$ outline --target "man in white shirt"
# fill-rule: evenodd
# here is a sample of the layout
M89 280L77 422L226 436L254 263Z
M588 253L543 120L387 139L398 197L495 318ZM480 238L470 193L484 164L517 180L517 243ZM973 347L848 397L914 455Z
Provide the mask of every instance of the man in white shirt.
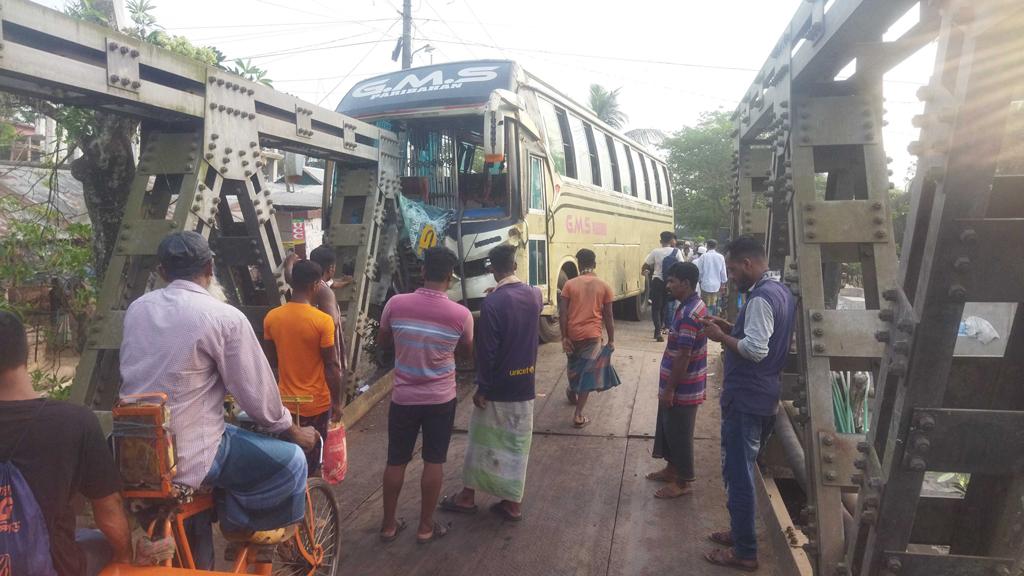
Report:
M695 261L700 274L700 280L701 296L711 315L720 315L718 303L720 293L724 297L725 288L728 279L724 257L716 251L717 243L714 239L706 241L707 251Z
M677 254L679 250L673 244L676 236L670 231L665 231L660 234L661 247L655 249L648 255L642 268L642 274L651 273L650 294L652 305L651 315L654 326L654 337L656 341L663 342L662 328L665 319L666 297L667 293L664 280L663 261L669 255L675 254L678 261L682 261L682 254Z

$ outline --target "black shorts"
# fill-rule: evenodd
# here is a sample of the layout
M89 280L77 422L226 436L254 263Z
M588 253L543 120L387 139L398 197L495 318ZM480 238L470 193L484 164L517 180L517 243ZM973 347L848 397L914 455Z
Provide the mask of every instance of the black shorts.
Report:
M456 407L456 400L455 399L443 404L421 405L402 405L392 402L389 409L388 424L389 441L387 465L404 465L411 461L417 437L422 426L423 433L422 457L425 462L439 464L446 462L447 454L455 419Z

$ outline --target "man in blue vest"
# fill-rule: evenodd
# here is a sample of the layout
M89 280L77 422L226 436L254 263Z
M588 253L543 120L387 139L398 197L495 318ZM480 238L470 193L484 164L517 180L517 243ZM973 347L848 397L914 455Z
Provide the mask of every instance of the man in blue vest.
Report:
M726 266L729 278L743 291L748 293L745 305L739 314L734 325L721 318L705 318L705 334L711 340L721 343L725 352L723 390L721 396L722 417L721 434L723 457L723 476L727 491L727 506L731 519L730 531L711 533L710 540L729 549L714 549L704 554L705 559L714 564L749 571L757 570L757 546L755 530L755 511L754 480L756 461L762 440L772 428L780 398L781 372L786 362L795 321L795 302L788 288L770 276L763 244L749 235L734 240L726 249Z

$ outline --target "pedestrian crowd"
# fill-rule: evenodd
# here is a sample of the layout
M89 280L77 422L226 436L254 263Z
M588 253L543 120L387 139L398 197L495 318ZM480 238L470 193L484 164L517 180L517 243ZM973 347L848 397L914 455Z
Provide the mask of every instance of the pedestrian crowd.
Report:
M203 236L187 231L167 236L158 247L159 273L168 284L137 299L126 311L121 351L122 396L165 393L177 450L176 482L196 489L218 487L217 516L230 531L257 531L294 524L304 515L306 477L319 474L318 446L341 420L346 365L341 313L331 286L337 270L333 251L325 247L312 251L306 261L290 255L285 264L292 297L263 319L263 349L244 313L210 295L215 281L212 252ZM487 266L496 284L481 303L478 317L448 297L458 257L445 247L428 248L423 255L423 288L390 298L381 313L377 344L394 352L393 392L390 400L380 542L393 542L408 526L396 513L407 467L421 438L420 516L415 531L415 541L424 545L447 535L453 524L436 519L435 512L477 514L481 493L495 498L489 509L505 521L522 522L528 462L532 440L540 318L545 303L541 291L517 277L517 247L503 243L490 251ZM731 525L708 536L721 547L704 554L708 562L748 571L757 569L757 544L754 529L754 469L761 444L771 432L779 401L780 377L794 326L794 301L787 289L769 275L763 245L751 237L735 238L720 255L713 239L697 249L666 231L643 265L649 284L655 340L666 341L659 374L653 456L665 464L645 477L660 484L653 497L668 500L695 492L694 431L700 405L705 401L709 340L721 343L724 356L721 435L723 476ZM38 521L49 538L46 559L59 575L95 574L108 560L131 561L132 544L119 492L120 481L94 415L85 408L39 398L29 379L26 331L15 315L0 311L0 346L5 350L0 367L0 504L24 484L32 488ZM567 424L579 429L592 423L585 411L589 397L620 384L611 359L616 346L612 288L597 275L597 254L586 248L575 254L578 274L562 285L557 306L567 373ZM460 489L442 497L443 473L456 416L456 362L473 360L477 370ZM211 516L190 518L187 530L198 568L213 567ZM254 422L277 437L262 435L224 423L222 405L228 393ZM92 501L98 532L76 531L71 500L76 493ZM721 317L728 278L747 296L733 324ZM34 426L47 434L26 434Z

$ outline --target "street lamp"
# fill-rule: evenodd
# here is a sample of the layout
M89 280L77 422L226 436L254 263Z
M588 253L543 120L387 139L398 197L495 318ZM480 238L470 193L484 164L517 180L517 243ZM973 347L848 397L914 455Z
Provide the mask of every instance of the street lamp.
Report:
M433 65L433 58L432 54L436 49L429 43L413 51L411 55L411 59L415 57L416 53L422 51L430 55L430 64Z

